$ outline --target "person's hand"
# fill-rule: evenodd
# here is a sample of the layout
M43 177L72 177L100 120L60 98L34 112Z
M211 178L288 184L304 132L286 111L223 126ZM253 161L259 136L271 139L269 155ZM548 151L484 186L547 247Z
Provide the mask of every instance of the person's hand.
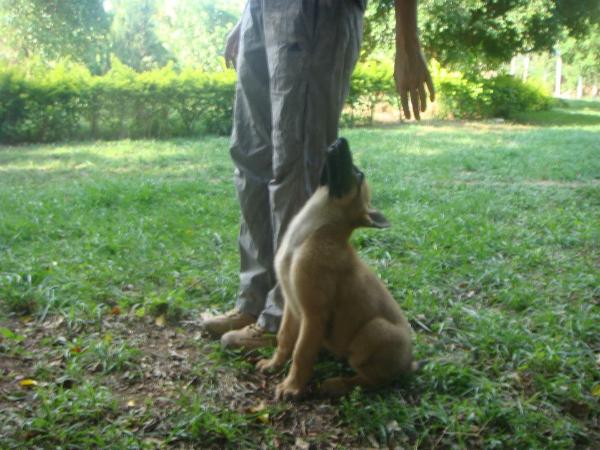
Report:
M434 101L435 97L435 93L432 80L424 58L418 45L412 45L409 50L401 49L397 49L395 61L394 74L396 89L400 97L403 111L406 118L410 120L411 114L409 100L412 107L414 118L420 121L420 112L426 111L427 101L427 94L425 87L426 85L429 92L430 101Z
M239 47L240 36L241 22L238 22L228 35L227 37L224 54L225 59L226 67L236 69L236 64Z

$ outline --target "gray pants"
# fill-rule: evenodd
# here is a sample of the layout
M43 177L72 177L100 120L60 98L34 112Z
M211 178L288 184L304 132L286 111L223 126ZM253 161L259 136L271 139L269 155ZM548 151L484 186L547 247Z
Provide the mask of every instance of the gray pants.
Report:
M242 17L240 43L237 64L238 77L231 148L231 156L235 165L235 184L242 213L239 243L241 261L239 298L237 308L258 318L259 325L273 333L278 329L283 309L283 299L275 277L273 266L274 253L289 222L316 188L327 148L337 137L340 114L349 89L350 77L359 54L362 31L363 10L357 0L248 0Z

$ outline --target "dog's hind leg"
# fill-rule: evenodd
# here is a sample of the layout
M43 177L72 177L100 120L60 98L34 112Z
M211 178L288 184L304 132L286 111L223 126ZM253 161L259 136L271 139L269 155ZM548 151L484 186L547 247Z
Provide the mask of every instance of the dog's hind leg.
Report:
M349 364L364 381L361 385L368 386L384 385L394 381L399 375L412 372L412 357L410 337L406 327L401 327L382 318L377 318L365 324L357 334L349 348L350 352Z
M337 397L345 394L351 391L356 386L371 387L375 385L372 381L360 374L352 377L335 377L327 379L322 383L319 390L324 395Z

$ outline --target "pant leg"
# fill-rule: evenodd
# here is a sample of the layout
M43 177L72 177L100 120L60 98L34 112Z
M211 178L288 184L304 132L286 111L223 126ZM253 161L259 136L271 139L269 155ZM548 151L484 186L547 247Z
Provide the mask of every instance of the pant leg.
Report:
M272 177L271 111L269 93L269 78L264 40L261 0L249 0L243 13L240 33L240 44L236 66L238 74L234 112L233 128L230 153L236 167L234 179L241 210L241 224L238 242L240 253L240 290L236 307L242 311L258 317L264 308L267 295L275 283L273 267L273 256L271 215L268 184Z
M273 248L277 247L289 222L317 187L327 148L337 137L341 111L348 93L351 73L358 58L362 33L363 9L353 0L270 0L265 2L263 16L270 84L270 94L272 113L273 177L269 184L269 196L272 216ZM264 311L259 317L259 324L270 330L277 330L281 316L283 302L280 288L277 284L269 293Z

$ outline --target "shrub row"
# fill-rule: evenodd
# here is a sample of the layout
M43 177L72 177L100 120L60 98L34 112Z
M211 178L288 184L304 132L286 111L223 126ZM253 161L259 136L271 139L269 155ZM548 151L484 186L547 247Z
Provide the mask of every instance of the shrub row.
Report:
M439 118L480 119L498 117L509 119L519 112L548 109L554 101L542 86L520 80L508 75L502 74L486 78L479 76L468 78L459 73L443 70L434 60L432 70L436 92L436 103L432 114ZM386 103L396 108L400 107L395 89L392 66L371 61L366 63L359 64L354 71L348 101L348 107L345 113L345 122L350 125L372 123L376 104Z
M511 119L515 113L526 111L535 111L547 109L552 105L553 100L543 87L529 82L526 83L517 78L503 74L488 78L477 77L473 79L467 79L463 75L442 70L434 66L435 83L439 101L436 106L436 116L444 118L477 119L496 117Z
M45 142L69 139L104 139L188 136L202 132L219 133L228 133L231 122L235 81L235 73L208 73L190 70L177 73L170 67L143 73L137 73L117 63L112 70L102 77L95 77L77 67L60 67L46 74L34 77L26 77L14 70L0 72L0 142L8 143L25 142Z
M82 67L71 65L63 65L47 72L28 77L16 69L0 71L0 143L45 142L72 139L163 138L208 133L226 134L230 131L235 87L235 72L209 73L191 70L177 72L170 66L154 71L137 73L115 61L111 71L100 77L92 76ZM445 72L434 66L434 75L438 100L436 110L438 116L462 118L509 117L515 112L548 108L551 99L541 89L508 76L499 76L488 79L467 80L459 74ZM398 107L390 65L374 62L358 64L353 76L343 121L349 125L372 123L375 105L384 103Z

